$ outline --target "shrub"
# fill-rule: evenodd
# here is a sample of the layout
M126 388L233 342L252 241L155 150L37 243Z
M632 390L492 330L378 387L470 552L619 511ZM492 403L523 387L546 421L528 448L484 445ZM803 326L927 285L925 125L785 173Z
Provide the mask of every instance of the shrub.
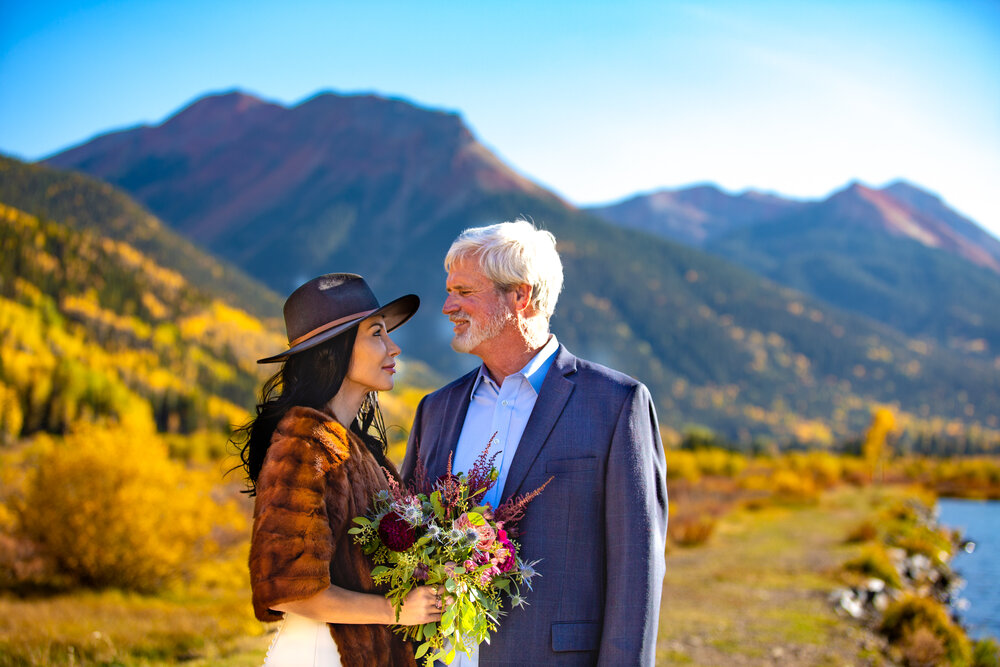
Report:
M165 444L153 433L85 427L61 440L43 438L36 443L33 469L28 475L22 495L13 502L18 536L31 541L39 557L54 562L57 576L75 585L96 588L112 587L151 593L195 572L200 562L218 553L220 539L245 525L233 503L217 503L211 496L215 474L193 471L168 458Z
M698 462L693 452L680 450L667 450L665 453L667 480L680 479L691 481L697 481L701 478Z
M850 530L846 538L847 543L858 543L869 542L875 539L878 535L878 528L871 520L865 520Z
M668 524L668 533L670 538L675 544L685 547L692 547L705 543L712 535L716 526L717 520L709 515L704 515L697 517L684 517L671 520Z
M946 653L943 640L927 628L922 626L906 634L902 639L900 649L904 663L908 667L935 667L940 664Z
M949 662L953 664L968 664L972 657L970 642L962 630L949 618L948 613L943 605L929 598L908 595L890 604L884 614L880 629L892 643L900 645L900 649L906 650L906 640L912 642L917 632L923 629L931 633L940 641Z
M1000 646L995 639L986 638L974 641L972 667L1000 667Z
M792 503L813 503L818 501L819 491L811 476L801 474L791 470L777 470L771 478L771 485L775 495L779 500Z
M902 586L899 573L884 549L877 544L866 548L856 557L848 561L844 565L845 570L865 576L884 580L888 586L898 589Z

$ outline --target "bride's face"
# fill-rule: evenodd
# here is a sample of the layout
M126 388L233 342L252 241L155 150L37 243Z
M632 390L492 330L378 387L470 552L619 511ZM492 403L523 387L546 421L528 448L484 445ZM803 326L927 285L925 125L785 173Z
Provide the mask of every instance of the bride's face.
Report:
M384 318L380 316L366 319L360 323L347 374L346 380L365 387L369 391L386 391L393 388L396 369L395 358L399 355L401 350L391 339L386 331Z

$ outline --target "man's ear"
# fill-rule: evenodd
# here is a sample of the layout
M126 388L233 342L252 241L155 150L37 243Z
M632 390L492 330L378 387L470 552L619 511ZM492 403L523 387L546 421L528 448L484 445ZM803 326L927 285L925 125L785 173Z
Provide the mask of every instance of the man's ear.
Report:
M523 283L514 287L511 292L514 296L514 311L521 311L525 310L529 307L532 290L531 286L525 283Z

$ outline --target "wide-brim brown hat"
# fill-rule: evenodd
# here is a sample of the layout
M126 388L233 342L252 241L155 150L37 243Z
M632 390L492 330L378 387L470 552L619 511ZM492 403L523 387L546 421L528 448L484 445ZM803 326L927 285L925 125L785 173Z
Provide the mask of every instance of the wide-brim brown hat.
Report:
M332 338L369 317L380 315L384 317L387 331L391 331L407 321L419 308L419 297L414 294L405 295L381 306L362 276L346 273L331 273L313 279L299 287L289 296L284 305L284 316L289 349L279 354L258 360L259 364L283 361L292 355L316 346Z

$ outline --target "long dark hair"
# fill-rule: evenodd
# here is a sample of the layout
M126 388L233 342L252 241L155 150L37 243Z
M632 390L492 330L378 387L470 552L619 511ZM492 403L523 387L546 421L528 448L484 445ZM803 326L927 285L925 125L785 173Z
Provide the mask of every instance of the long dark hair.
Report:
M321 344L288 357L279 370L265 382L261 391L261 400L256 407L256 416L234 432L230 440L239 450L242 466L246 474L247 488L245 492L252 496L256 495L256 483L275 428L289 409L298 406L324 410L327 403L340 389L346 376L358 330L355 326ZM387 439L381 412L373 391L364 402L358 417L347 427L359 437L381 466L391 469L386 460Z

